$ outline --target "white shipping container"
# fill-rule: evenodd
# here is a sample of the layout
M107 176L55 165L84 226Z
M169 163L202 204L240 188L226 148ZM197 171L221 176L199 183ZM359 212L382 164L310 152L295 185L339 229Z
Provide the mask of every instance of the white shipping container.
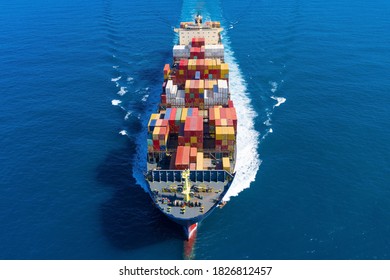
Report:
M178 58L189 58L190 56L190 48L189 50L188 46L182 45L175 45L173 48L173 57Z
M223 58L224 56L224 46L222 45L205 45L205 57L208 58Z

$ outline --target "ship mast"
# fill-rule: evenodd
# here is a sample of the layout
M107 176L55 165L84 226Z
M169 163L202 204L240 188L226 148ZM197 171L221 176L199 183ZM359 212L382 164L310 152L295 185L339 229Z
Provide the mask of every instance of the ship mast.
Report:
M189 202L190 200L190 190L191 186L190 181L190 171L191 170L187 169L183 171L181 175L182 175L182 179L184 180L183 185L183 189L182 193L184 196L184 200L185 202Z

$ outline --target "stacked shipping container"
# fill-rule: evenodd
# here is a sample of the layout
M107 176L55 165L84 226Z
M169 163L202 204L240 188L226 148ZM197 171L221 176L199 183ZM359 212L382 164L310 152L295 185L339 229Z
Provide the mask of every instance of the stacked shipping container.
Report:
M214 138L216 157L222 160L222 169L231 172L230 160L226 153L231 157L235 147L237 124L237 117L233 103L229 98L229 90L228 86L229 72L228 64L223 62L224 52L224 45L205 45L205 38L193 38L190 45L174 45L173 50L173 57L177 64L171 69L169 64L165 65L163 70L164 76L164 82L162 86L161 103L167 110L160 114L152 114L148 126L148 153L166 152L170 133L174 139L177 135L178 145L174 155L174 165L176 169L204 170L203 140L204 136ZM209 26L214 27L220 26L219 22L208 22ZM181 23L182 28L186 28L186 23ZM204 121L209 124L204 127ZM221 158L224 152L225 157Z

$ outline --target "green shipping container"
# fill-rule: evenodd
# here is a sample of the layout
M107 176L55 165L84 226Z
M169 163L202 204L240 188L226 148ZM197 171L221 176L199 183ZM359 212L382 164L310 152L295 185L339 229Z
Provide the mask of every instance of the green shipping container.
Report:
M176 114L175 117L175 124L178 125L180 124L181 120L182 108L177 108Z

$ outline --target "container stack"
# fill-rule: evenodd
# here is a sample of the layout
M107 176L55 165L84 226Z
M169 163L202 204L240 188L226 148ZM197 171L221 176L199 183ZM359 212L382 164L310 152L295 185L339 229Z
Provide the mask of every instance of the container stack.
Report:
M234 127L232 126L216 126L215 129L215 147L216 151L227 151L231 152L234 151L235 140L236 140L235 136Z
M198 107L202 109L204 104L204 80L186 80L185 87L185 106L188 107L195 106L193 107Z
M174 98L176 98L176 95L178 90L178 86L173 84L173 82L172 80L168 80L166 83L165 89L165 93L166 97L168 100Z
M211 137L215 139L215 146L217 151L222 152L233 152L235 144L236 139L237 127L237 118L236 111L234 107L230 108L215 107L209 109L209 132Z
M221 71L220 75L222 79L229 79L229 67L227 63L222 63L221 66Z
M190 52L190 58L193 59L204 59L205 57L205 47L203 46L201 47L191 47Z
M180 24L180 28L187 28L187 26L193 25L193 22L181 22Z
M228 64L222 63L220 59L214 59L208 58L204 59L198 57L198 59L182 59L179 61L178 70L175 75L176 83L180 84L184 83L186 79L229 79L229 71ZM199 72L198 77L196 77L198 72Z
M190 58L190 48L188 46L182 45L175 45L173 48L173 56L175 61L185 58L186 59Z
M200 48L204 46L205 46L205 38L192 38L192 42L191 43L192 47L196 47Z
M167 108L164 118L164 120L166 120L168 121L168 125L171 132L172 133L177 133L179 132L182 109L183 108Z
M167 144L169 133L169 127L165 126L156 126L154 129L152 134L153 146L154 151L166 151L167 149Z
M160 114L152 114L149 121L148 126L148 135L147 142L148 152L166 151L167 149L167 144L169 133L169 125L167 120L162 119L162 115Z
M197 108L182 108L181 120L181 124L184 125L186 120L187 116L198 116L199 114L199 109Z
M175 162L175 169L181 170L188 169L190 164L190 147L186 146L178 146L177 148Z
M221 45L205 45L205 58L218 58L223 59L224 57L224 47L221 43Z
M233 107L224 108L220 107L212 107L214 108L209 108L208 117L209 115L209 130L211 134L215 133L215 127L220 126L231 126L234 128L234 132L237 133L237 118L236 109Z
M211 21L209 21L205 23L206 25L211 27L214 28L220 28L221 26L220 22L218 21L213 21L215 22Z
M195 147L199 150L203 150L203 118L200 116L187 116L184 126L184 138L185 146Z

